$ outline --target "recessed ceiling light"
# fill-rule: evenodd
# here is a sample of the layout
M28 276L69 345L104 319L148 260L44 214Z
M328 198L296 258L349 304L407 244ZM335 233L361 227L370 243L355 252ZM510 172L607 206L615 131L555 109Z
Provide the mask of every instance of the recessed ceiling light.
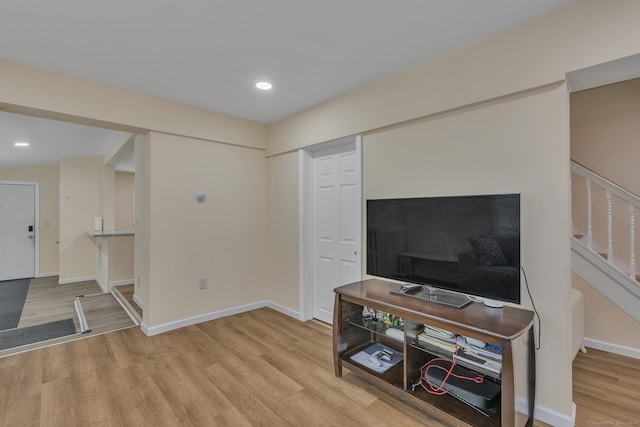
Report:
M30 145L29 142L14 142L14 146L17 147L28 147Z
M262 90L268 90L272 88L272 84L268 82L264 81L259 81L261 82L256 83L256 87Z

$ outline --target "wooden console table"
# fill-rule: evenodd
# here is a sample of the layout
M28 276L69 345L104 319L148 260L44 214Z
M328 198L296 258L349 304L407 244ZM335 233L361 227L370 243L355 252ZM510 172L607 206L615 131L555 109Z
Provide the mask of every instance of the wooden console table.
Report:
M389 292L399 284L375 279L345 285L335 289L335 298L333 334L334 367L336 376L341 377L343 367L371 382L386 392L444 422L456 425L465 424L475 426L532 426L533 420L536 370L532 311L512 307L490 308L478 303L472 303L460 309L423 301ZM494 413L488 417L468 405L449 395L438 396L429 394L418 385L421 376L420 367L431 359L448 356L422 344L417 338L415 329L409 326L426 324L447 330L459 335L477 339L502 347L502 367L500 373L477 371L485 375L485 381L492 381L500 386L500 397ZM383 344L403 353L403 362L383 373L379 373L351 359L351 357L376 342ZM374 328L362 320L362 310L365 306L406 319L404 331L394 337L385 333L386 326L382 325ZM523 399L525 403L516 410L516 387L519 392L518 400Z

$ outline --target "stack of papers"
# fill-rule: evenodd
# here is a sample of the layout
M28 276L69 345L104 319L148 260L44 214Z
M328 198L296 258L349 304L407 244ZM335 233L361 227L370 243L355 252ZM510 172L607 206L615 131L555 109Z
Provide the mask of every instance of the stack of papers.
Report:
M380 343L375 343L351 357L352 360L378 373L383 373L400 363L403 359L403 353L399 351Z

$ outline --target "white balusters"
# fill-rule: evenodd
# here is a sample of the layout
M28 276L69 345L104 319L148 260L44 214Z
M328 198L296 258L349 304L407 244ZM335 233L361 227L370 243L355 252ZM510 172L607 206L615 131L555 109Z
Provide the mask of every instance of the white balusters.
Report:
M586 178L587 203L587 248L592 249L592 201L591 184L591 180L588 178Z
M635 250L635 206L629 202L628 206L629 210L629 220L630 242L630 253L629 274L631 278L635 280L636 278Z
M606 198L606 257L608 263L623 271L635 280L637 273L636 263L635 224L635 211L640 208L640 197L609 181L590 170L572 161L571 166L572 173L584 178L586 187L587 220L586 241L587 248L595 252L604 252L603 243L604 237L600 230L602 226L601 217L604 213L604 208L598 196L595 201L596 205L594 216L593 184L598 192L603 190ZM616 252L621 259L614 260L613 239L614 219L616 223L616 239L625 240L618 243L626 245L626 238L618 232L624 232L620 228L626 226L623 213L619 211L617 216L613 217L613 197L628 204L629 222L629 251L628 255L619 246ZM596 242L593 241L594 231L593 219L595 215L596 221ZM573 214L569 219L573 223ZM569 191L573 194L573 187Z
M605 193L607 202L607 231L608 235L607 240L607 259L609 263L613 263L613 253L612 230L612 204L611 193L608 189Z

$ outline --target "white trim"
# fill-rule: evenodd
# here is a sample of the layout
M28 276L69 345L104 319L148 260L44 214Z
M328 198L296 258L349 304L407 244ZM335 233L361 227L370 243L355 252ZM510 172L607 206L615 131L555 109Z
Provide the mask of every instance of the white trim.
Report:
M534 410L534 418L547 424L557 427L575 427L575 403L572 402L572 406L570 414L568 415L561 414L549 408L539 405L535 405ZM522 397L517 397L515 400L515 406L516 412L524 413L525 414L529 412L528 403Z
M133 297L133 301L142 309L144 309L144 305L141 299L134 293Z
M76 297L74 300L74 304L78 318L81 330L81 334L89 331L89 329L83 309L80 301L80 297Z
M286 307L282 306L271 301L266 301L267 304L266 307L270 308L283 314L296 319L300 319L300 313L296 311Z
M640 288L637 283L621 270L615 266L608 263L601 257L582 245L575 237L571 237L571 264L572 270L636 321L640 321L640 313L637 308L640 301Z
M100 287L104 293L108 293L109 291L109 290L102 282L100 278L100 277L95 276L95 280Z
M97 281L97 277L95 276L86 276L84 277L80 277L64 279L59 279L58 282L59 285L74 283L89 281Z
M589 338L584 338L584 345L587 347L612 353L620 355L637 359L640 359L640 349L636 348L629 347L617 344L609 343L602 341Z
M570 167L571 171L585 178L587 178L593 183L595 183L602 188L614 194L618 197L632 204L638 208L640 208L640 198L634 194L621 187L601 176L587 168L572 160L570 162Z
M350 144L354 144L359 163L360 183L359 187L360 209L360 227L362 227L362 197L363 191L362 184L362 138L360 134L356 134L321 143L298 150L299 184L299 302L300 311L298 319L304 322L313 318L313 292L312 288L313 278L313 255L312 251L313 245L312 237L313 221L313 175L312 164L314 153L331 148ZM361 235L360 242L360 256L362 262L363 246L363 239Z
M312 152L309 150L301 149L299 153L299 261L300 265L299 272L299 299L300 315L299 320L306 321L312 319L312 297L311 286L313 278L312 273L312 251L310 250L312 242L312 235L311 231L313 222L312 196Z
M173 330L225 317L250 311L266 307L270 308L296 319L300 317L299 313L292 310L269 301L264 300L253 303L204 314L181 319L156 326L149 327L145 323L141 323L141 330L148 336L152 336Z
M54 277L59 275L59 272L48 272L46 273L40 273L36 276L34 277L39 278L50 277Z
M140 322L136 316L132 311L129 306L128 301L127 303L125 299L120 292L112 291L110 293L114 298L120 305L137 327L140 323Z
M111 281L109 284L109 289L111 289L114 287L134 284L134 279L123 279L125 280Z

